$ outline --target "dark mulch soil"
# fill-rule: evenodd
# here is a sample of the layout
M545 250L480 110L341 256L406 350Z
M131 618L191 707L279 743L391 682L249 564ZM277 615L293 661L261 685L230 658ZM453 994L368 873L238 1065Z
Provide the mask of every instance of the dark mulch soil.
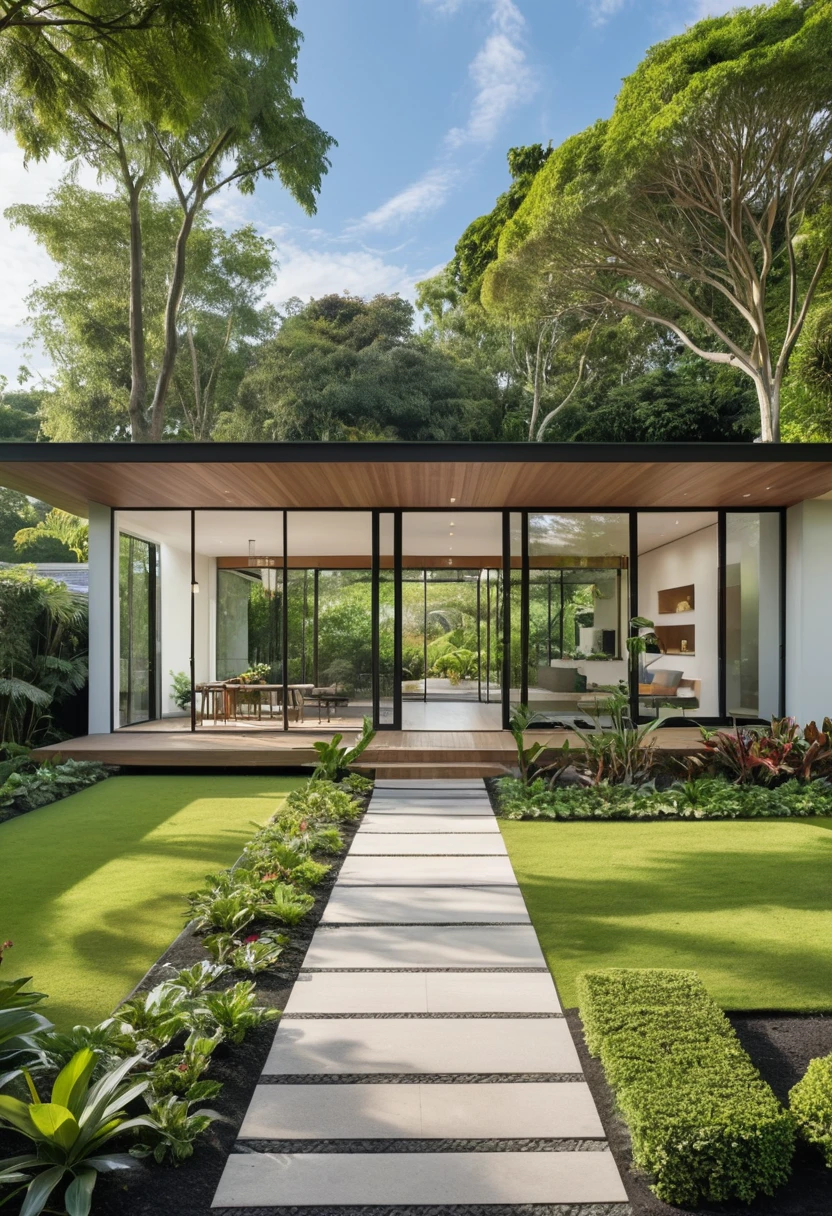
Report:
M250 1032L242 1044L218 1046L206 1077L224 1083L220 1095L207 1104L222 1115L196 1143L193 1156L178 1167L140 1159L130 1171L101 1175L96 1185L93 1203L94 1216L210 1216L211 1205L225 1161L233 1146L273 1040L277 1023L272 1021ZM252 977L234 971L217 982L216 988L229 987L242 979L256 979L258 1004L283 1010L360 819L351 824L339 824L345 843L344 854L327 860L332 868L314 892L315 904L303 923L287 931L292 939L281 955L281 968ZM147 990L177 970L209 957L196 934L187 930L178 937L137 986L136 992ZM22 1151L20 1137L0 1136L0 1158ZM274 922L251 926L251 932L275 928ZM114 1143L113 1148L124 1152L124 1145ZM17 1213L18 1207L12 1207L9 1216Z
M590 1056L585 1045L580 1018L576 1009L571 1009L566 1015L611 1148L622 1174L635 1216L674 1216L684 1210L691 1216L708 1216L714 1212L722 1216L829 1216L832 1211L832 1171L825 1166L819 1152L804 1145L797 1147L791 1180L771 1198L759 1197L750 1205L717 1205L690 1210L677 1208L658 1199L651 1191L645 1176L634 1170L629 1133L626 1125L616 1112L614 1098L599 1061ZM787 1102L789 1089L801 1078L811 1058L832 1053L832 1016L808 1016L766 1013L752 1014L730 1014L730 1019L742 1043L762 1075L781 1101Z

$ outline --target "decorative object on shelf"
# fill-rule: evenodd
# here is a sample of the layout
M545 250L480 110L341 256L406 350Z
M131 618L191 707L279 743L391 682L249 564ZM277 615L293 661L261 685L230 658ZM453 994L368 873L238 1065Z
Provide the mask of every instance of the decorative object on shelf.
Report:
M682 653L687 652L687 645L688 647L687 639L683 638L680 642L680 649Z
M655 630L662 652L668 655L694 655L696 647L696 630L694 624L678 625L660 625L656 624Z
M658 591L658 611L660 615L666 615L692 611L695 606L695 584L690 584Z

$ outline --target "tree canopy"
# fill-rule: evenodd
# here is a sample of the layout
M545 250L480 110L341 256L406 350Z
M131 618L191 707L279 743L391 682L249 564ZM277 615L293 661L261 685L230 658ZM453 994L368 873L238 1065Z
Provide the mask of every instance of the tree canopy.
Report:
M692 353L710 363L737 368L753 382L758 397L762 439L778 439L781 390L791 356L827 266L828 245L811 240L811 220L825 204L832 163L832 2L773 3L706 20L652 49L621 90L612 116L566 141L550 155L499 240L499 258L486 270L482 296L487 308L510 315L530 308L540 313L575 304L627 313L668 329Z
M236 409L221 416L214 437L241 440L340 439L452 439L495 438L500 435L501 393L493 375L467 366L414 333L414 309L398 296L380 295L368 301L351 295L329 295L304 305L293 301L274 338L259 347L255 362L241 384Z

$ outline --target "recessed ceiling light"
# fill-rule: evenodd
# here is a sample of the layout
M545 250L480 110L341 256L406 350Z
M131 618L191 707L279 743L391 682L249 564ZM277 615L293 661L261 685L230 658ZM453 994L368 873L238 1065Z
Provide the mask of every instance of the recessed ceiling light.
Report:
M773 486L768 486L764 488L768 491L771 491L773 488Z
M451 503L455 503L456 502L456 498L455 497L451 497L450 500Z
M751 497L751 494L749 493L745 493L744 495L743 493L743 498L747 498Z

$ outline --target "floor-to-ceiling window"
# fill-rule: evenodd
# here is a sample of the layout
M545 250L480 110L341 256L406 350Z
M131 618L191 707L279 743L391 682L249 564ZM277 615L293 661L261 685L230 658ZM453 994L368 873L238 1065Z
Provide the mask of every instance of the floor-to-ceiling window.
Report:
M121 532L118 539L119 617L119 700L118 725L125 726L155 719L158 696L159 663L157 650L159 605L159 553L157 545L150 541Z
M780 514L770 512L727 512L725 526L725 677L726 715L731 718L769 718L780 713L782 664L780 567L781 559Z

